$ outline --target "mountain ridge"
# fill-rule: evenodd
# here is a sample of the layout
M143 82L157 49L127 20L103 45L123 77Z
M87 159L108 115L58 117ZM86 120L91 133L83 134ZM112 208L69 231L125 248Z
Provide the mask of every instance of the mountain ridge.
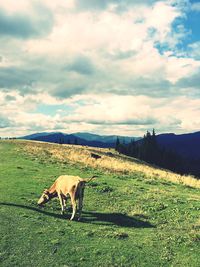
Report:
M37 133L17 138L19 139L34 140L40 141L57 143L64 144L76 144L89 146L96 147L109 148L114 148L116 143L116 139L119 138L120 142L127 144L133 140L137 143L138 142L142 142L142 138L138 137L123 136L111 135L101 135L85 132L80 132L69 134L64 133L60 132L43 132ZM192 133L179 134L171 133L165 133L156 135L156 139L159 145L160 146L166 149L171 150L186 158L191 159L200 159L200 131Z
M170 133L168 134L163 134L156 136L156 139L159 145L167 149L173 150L174 151L180 155L185 158L200 159L200 131L197 131L197 132L178 135Z
M37 133L17 138L19 139L34 140L48 142L58 143L65 144L69 144L74 143L72 144L86 145L96 147L108 148L111 147L111 148L115 147L116 139L119 138L121 142L123 142L127 145L134 137L123 136L109 135L101 135L84 132L80 132L69 134L64 133L60 132L40 132L42 133ZM135 137L135 138L136 142L139 138L140 137Z

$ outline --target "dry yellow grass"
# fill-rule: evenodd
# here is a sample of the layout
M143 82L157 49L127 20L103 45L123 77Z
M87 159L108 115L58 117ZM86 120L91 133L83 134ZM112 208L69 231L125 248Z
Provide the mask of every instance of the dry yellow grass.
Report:
M200 181L192 176L188 175L180 175L176 173L146 164L136 159L131 158L123 155L119 155L115 150L111 149L96 148L80 146L68 145L62 145L42 142L30 141L19 141L18 139L17 143L23 144L24 149L29 153L36 155L40 155L42 154L47 155L52 158L58 160L62 162L66 161L70 161L74 163L78 163L95 168L99 168L114 172L129 173L139 172L144 173L147 177L156 178L160 178L169 181L197 188L200 188ZM97 160L91 157L91 153L99 154L102 157Z

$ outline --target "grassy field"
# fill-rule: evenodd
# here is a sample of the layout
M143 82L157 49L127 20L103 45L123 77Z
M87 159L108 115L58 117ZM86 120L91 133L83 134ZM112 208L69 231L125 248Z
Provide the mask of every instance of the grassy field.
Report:
M200 267L199 253L200 249L200 222L199 218L200 204L199 188L173 183L155 174L148 175L148 166L143 165L143 171L135 169L130 172L126 169L109 168L103 165L102 158L102 167L95 162L91 164L69 158L69 148L63 146L33 143L1 141L0 146L0 191L1 232L0 247L0 266L61 266L66 267L77 266L100 266L104 267L115 266L177 266ZM63 217L60 213L60 205L57 199L53 200L42 209L38 208L37 201L44 188L48 188L60 174L80 175L85 178L95 175L99 176L96 180L90 183L85 190L85 195L82 220L80 222L74 221L69 221L70 211ZM62 147L62 158L57 151L56 147ZM100 151L106 155L111 152L104 150ZM71 150L78 149L70 146ZM66 151L66 157L63 156Z

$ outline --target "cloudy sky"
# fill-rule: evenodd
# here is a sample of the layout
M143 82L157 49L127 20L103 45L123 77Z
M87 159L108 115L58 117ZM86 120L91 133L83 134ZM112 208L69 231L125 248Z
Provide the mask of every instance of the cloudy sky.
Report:
M102 134L111 134L135 136L143 135L148 130L155 128L157 133L171 132L178 133L200 131L200 0L97 0L44 0L40 1L28 0L0 0L0 136L16 136L45 131L62 131L66 133L84 131Z

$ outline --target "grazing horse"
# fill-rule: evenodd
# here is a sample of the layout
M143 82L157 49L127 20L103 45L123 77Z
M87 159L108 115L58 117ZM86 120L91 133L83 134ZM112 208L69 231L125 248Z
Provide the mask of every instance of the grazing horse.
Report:
M78 200L79 204L79 215L78 220L80 220L81 215L82 211L84 192L85 184L89 182L97 176L94 176L88 179L84 179L77 176L66 175L62 175L58 177L54 183L49 189L45 189L43 193L38 201L38 205L41 205L46 203L53 198L58 196L58 197L60 201L62 211L61 213L63 214L66 207L66 203L67 195L69 195L71 199L73 210L70 220L74 219L76 213L77 207L76 201Z

